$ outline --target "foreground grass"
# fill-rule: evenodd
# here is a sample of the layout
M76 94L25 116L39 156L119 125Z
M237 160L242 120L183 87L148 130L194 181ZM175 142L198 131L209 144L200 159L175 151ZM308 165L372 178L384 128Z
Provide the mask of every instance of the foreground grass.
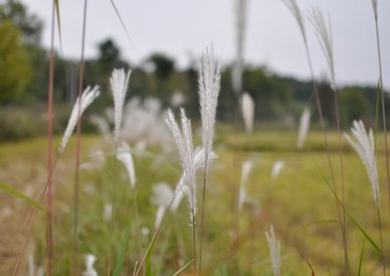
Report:
M216 150L219 158L212 167L206 215L206 237L204 261L208 275L272 275L271 265L264 233L270 224L274 224L282 246L282 275L307 275L311 272L306 262L312 265L317 275L341 275L343 270L343 244L338 224L335 199L322 176L330 178L320 133L310 134L304 151L295 151L295 132L276 132L256 133L251 136L231 133L219 136ZM82 180L80 199L79 252L81 265L83 254L91 253L98 257L95 268L103 276L113 267L124 241L128 239L123 275L131 275L135 261L142 256L152 235L156 208L150 202L153 186L160 182L168 182L173 188L181 174L178 161L171 156L161 156L157 150L134 154L137 177L136 189L130 188L124 168L109 155L102 169L82 170ZM18 143L0 145L0 180L12 184L25 193L35 195L45 181L46 144L44 138ZM74 169L73 150L71 146L59 163L54 179L55 193L54 235L55 249L54 264L56 275L69 275L72 255L72 194ZM183 201L177 214L169 214L152 255L152 270L155 275L170 275L191 259L191 232L186 203ZM354 153L345 151L346 208L378 244L379 235L369 183L363 166ZM1 257L0 274L9 275L20 247L26 226L22 224L29 206L5 194L0 194L3 203L0 211ZM248 192L253 199L253 204L246 204L240 214L236 215L236 193L239 186L241 163L249 159L254 162L254 168L248 184ZM357 273L364 236L349 222L348 231L350 259L353 276ZM45 250L45 228L44 217L40 216L37 222L32 243L28 251L34 255L37 263L42 263ZM366 242L361 275L381 275L380 258L370 243ZM87 162L88 152L101 147L101 141L95 137L85 137L83 141L84 151L82 156ZM277 180L270 177L273 164L276 160L284 160L285 166ZM385 245L390 243L388 213L384 207L384 222ZM105 221L103 215L106 203L113 203L113 216L111 221ZM333 133L329 140L333 150L336 146L336 138ZM383 155L377 160L383 176ZM388 203L383 196L383 207ZM334 164L338 163L334 152ZM106 147L106 153L110 153L111 149ZM386 190L382 184L383 195Z

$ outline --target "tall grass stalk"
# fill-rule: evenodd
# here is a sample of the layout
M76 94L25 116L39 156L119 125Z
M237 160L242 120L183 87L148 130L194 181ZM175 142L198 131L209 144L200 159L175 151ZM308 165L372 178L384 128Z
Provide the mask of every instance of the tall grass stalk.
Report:
M362 121L354 121L351 130L353 135L355 139L354 140L348 135L344 133L344 136L348 142L353 148L357 153L361 159L367 171L368 176L370 181L372 191L374 204L376 209L376 213L378 221L383 262L384 275L386 275L386 269L385 258L383 253L384 251L382 223L381 213L380 206L380 192L379 179L376 159L375 146L375 140L374 135L372 129L367 132Z
M247 0L235 0L235 16L236 40L235 38L236 46L236 56L232 73L232 83L234 91L238 97L242 92L243 75L244 63L245 33L247 17Z
M196 186L195 175L196 169L194 165L195 164L194 159L195 154L193 148L192 133L191 122L187 117L183 108L180 111L180 128L174 117L173 113L169 109L166 121L167 125L175 140L177 146L182 167L185 177L186 190L191 219L192 229L192 242L194 265L194 270L196 273L197 267L196 237L196 217L197 209Z
M326 128L325 121L322 108L321 101L319 94L318 84L314 73L314 69L311 54L309 45L307 37L306 27L303 15L301 10L296 1L297 0L282 0L294 17L299 27L304 45L306 57L312 81L313 89L317 111L319 116L321 126L323 135L325 151L326 151L328 163L330 170L332 182L335 183L335 176L328 144L328 132Z
M202 140L204 151L204 162L203 177L202 194L201 207L200 230L199 261L199 267L198 272L201 273L202 265L204 230L205 226L204 226L206 202L206 198L208 183L209 157L213 147L214 130L215 126L218 98L220 90L220 85L221 75L219 66L215 58L212 50L206 50L199 63L198 78L200 104L200 108L202 127Z
M375 25L376 40L377 48L378 63L379 77L378 84L377 103L379 103L379 98L381 98L382 124L384 136L385 154L386 176L386 181L388 189L388 198L390 204L390 177L389 158L388 154L389 152L388 148L387 129L386 109L385 100L385 93L383 87L383 73L382 62L381 43L379 25L378 4L378 0L371 0L373 10ZM378 117L377 120L378 122Z
M325 123L318 86L314 72L314 69L309 45L307 37L306 25L300 8L296 1L297 0L282 0L294 17L299 27L304 45L307 60L310 73L312 79L312 83L313 87L315 100L317 111L319 115L320 123L322 129L325 151L326 152L328 165L330 170L331 180L334 188L337 189L335 174L330 149L329 151L328 132L326 128ZM336 202L338 212L338 216L342 219L341 229L343 238L344 250L344 254L345 270L348 276L349 272L349 261L347 241L346 232L346 227L345 223L346 221L344 209L340 207L337 201ZM331 75L335 78L334 69L330 70L334 73ZM341 211L344 214L341 218ZM334 62L331 62L333 66L334 66ZM323 48L324 52L327 49Z
M53 229L52 225L53 215L53 207L52 202L53 198L52 191L52 178L53 156L53 116L54 118L53 109L53 98L54 78L55 68L54 70L55 56L54 46L55 32L55 23L56 5L54 0L52 4L51 27L51 41L50 54L49 69L48 92L48 160L47 164L48 168L47 187L48 185L47 194L47 274L50 276L52 275L53 262ZM32 227L28 234L28 239L31 234Z
M272 267L274 276L280 276L281 274L280 270L281 270L280 248L280 243L275 234L274 227L275 226L271 225L269 231L265 232L265 234L267 241L270 253L272 263Z
M310 18L312 24L314 28L328 67L331 83L331 87L334 93L334 102L336 123L336 127L338 135L338 150L340 174L340 182L342 198L342 202L345 206L344 168L342 148L342 135L340 123L340 116L339 97L336 84L335 62L334 55L334 47L332 29L330 19L326 20L324 15L320 9L313 9ZM339 207L337 212L341 213L341 224L344 248L345 270L346 275L350 275L347 231L346 228L346 215L344 209ZM337 188L336 182L334 182L334 187Z
M79 101L79 105L77 121L77 132L76 145L75 168L74 189L74 193L73 202L74 206L73 219L73 229L72 233L73 239L72 270L72 275L79 275L78 254L79 249L78 242L78 223L79 201L80 167L81 136L81 101ZM82 31L81 46L81 51L79 73L79 79L78 94L80 98L83 89L84 76L85 56L85 46L86 34L87 18L88 0L84 0L83 15Z

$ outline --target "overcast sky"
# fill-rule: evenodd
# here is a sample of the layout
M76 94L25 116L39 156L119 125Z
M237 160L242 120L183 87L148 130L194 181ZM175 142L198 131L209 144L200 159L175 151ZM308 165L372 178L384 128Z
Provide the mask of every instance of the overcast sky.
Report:
M232 62L234 55L234 23L233 0L115 0L134 43L130 43L116 16L109 0L89 0L86 54L90 56L96 55L96 46L99 41L109 37L113 38L119 45L125 58L132 62L139 63L152 52L161 51L175 57L181 66L185 66L192 57L199 55L204 48L212 43L219 58L224 62ZM339 84L353 83L372 84L377 83L378 75L374 25L370 0L297 0L304 10L308 11L313 7L319 7L330 14L333 26L335 46L336 72ZM308 77L307 65L300 35L295 21L280 0L249 0L249 7L245 58L249 64L264 64L276 72L304 78ZM82 14L83 0L73 1L61 1L61 9L64 55L76 58L80 56ZM390 88L390 23L390 1L379 0L385 85ZM49 45L49 29L51 0L21 0L27 3L30 9L44 20L46 26L43 38L44 45ZM322 54L309 25L310 39L316 74L321 77L327 72Z

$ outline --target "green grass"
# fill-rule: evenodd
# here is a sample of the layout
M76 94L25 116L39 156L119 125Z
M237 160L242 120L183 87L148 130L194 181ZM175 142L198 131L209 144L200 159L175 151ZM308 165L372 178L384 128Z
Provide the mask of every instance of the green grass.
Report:
M300 252L312 266L317 275L340 275L343 270L343 243L338 224L335 199L321 174L329 178L329 171L320 133L310 133L304 151L295 150L296 136L294 132L274 132L258 132L252 135L219 132L216 148L219 158L212 166L206 215L206 238L203 262L207 270L207 275L237 275L238 270L243 275L272 275L271 265L264 233L270 224L274 224L282 249L282 275L310 275L310 269ZM129 185L123 166L109 157L102 170L82 171L81 180L79 237L80 241L80 263L84 254L91 253L97 256L96 268L100 275L106 275L108 266L113 268L124 242L128 237L128 245L124 255L123 275L131 275L136 260L141 258L152 236L156 207L149 202L153 185L163 181L175 186L180 174L180 166L175 154L161 159L158 151L154 149L152 154L135 156L137 179L136 193ZM69 275L72 252L72 194L74 170L74 147L70 146L59 163L54 177L55 199L54 232L55 258L54 263L56 275ZM31 185L37 192L45 180L46 145L44 138L29 141L0 145L0 181L15 185L21 192ZM151 262L153 275L171 275L191 260L191 228L186 203L183 202L178 213L168 215L154 249ZM348 150L344 152L346 195L346 208L370 236L379 244L379 235L369 182L364 167L354 153ZM235 211L236 193L240 179L240 172L242 161L252 159L255 165L248 186L248 190L257 203L257 207L245 205L239 216L239 227ZM15 215L7 221L0 217L0 235L7 236L7 231L12 231L12 225L23 222L29 205L0 191L0 197L4 203L15 208ZM358 273L364 235L349 221L348 226L349 251L353 276ZM360 275L381 275L380 256L366 240ZM37 261L43 262L45 243L45 223L42 215L37 222L31 249ZM1 253L12 253L0 268L0 274L8 273L21 242L16 238L13 247L1 247ZM100 141L97 137L84 137L82 158L86 161L89 149L98 148ZM109 223L104 222L102 216L105 203L110 202L114 196L113 220ZM271 179L270 173L275 160L285 160L285 166L279 178ZM333 133L329 139L335 166L337 163L337 138ZM384 221L385 244L390 244L387 208L384 208ZM383 158L382 154L378 160L382 183L384 183ZM386 187L382 185L382 206L387 206ZM137 197L139 219L137 220L135 205L135 193ZM142 228L151 230L149 235L142 235ZM237 228L239 235L238 241L232 241ZM108 154L112 149L105 145L105 150Z

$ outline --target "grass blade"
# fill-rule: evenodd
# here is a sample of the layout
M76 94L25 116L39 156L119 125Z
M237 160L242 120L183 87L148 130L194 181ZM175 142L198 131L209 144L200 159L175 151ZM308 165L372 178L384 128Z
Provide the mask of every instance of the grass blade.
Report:
M125 31L128 38L131 43L133 44L133 41L127 28L119 11L114 1L115 0L110 0L110 1L117 16L119 20L121 25Z
M60 5L59 0L54 0L56 12L57 25L59 37L60 46L62 54L63 54L63 42L62 35L61 20L60 9Z
M328 181L324 174L322 173L321 169L319 169L321 175L330 189L335 198L339 204L343 209L345 212L345 213L350 220L355 226L363 235L370 243L377 252L382 256L383 256L382 251L380 248L370 236L364 229L357 221L347 210L337 195L335 191Z
M365 241L364 239L360 255L359 263L358 274L356 275L361 276L361 271L363 258L364 254L365 244L366 239Z
M112 275L115 276L120 276L122 272L125 258L130 236L131 227L131 223L130 223L127 228L121 242L121 244L117 258L115 263L114 270Z
M28 203L34 207L42 211L46 212L45 208L41 204L18 190L12 186L11 185L0 182L0 190L1 190L10 195L24 201Z
M191 260L176 272L172 275L175 276L177 276L184 272L189 266L191 266L194 260L193 258L192 260Z

